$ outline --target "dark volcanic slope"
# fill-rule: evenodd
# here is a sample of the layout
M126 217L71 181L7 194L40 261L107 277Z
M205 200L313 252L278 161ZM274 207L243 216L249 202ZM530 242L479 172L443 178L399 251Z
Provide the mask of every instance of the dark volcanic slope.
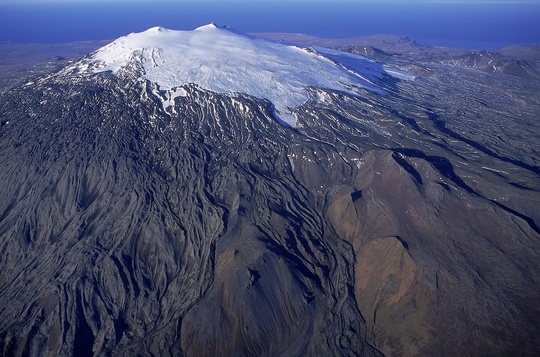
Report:
M80 78L50 77L0 95L0 270L0 350L5 356L70 355L285 355L536 355L540 348L540 298L538 260L540 249L540 188L538 156L538 81L524 82L509 77L439 64L420 65L402 61L395 64L422 74L415 81L383 83L389 94L366 93L357 97L312 88L312 100L297 109L299 128L284 127L273 117L271 103L247 97L221 95L186 86L187 96L176 98L176 106L165 111L151 84L102 74Z
M103 354L177 354L183 351L189 355L236 354L349 354L361 351L374 355L378 352L366 344L364 325L354 297L353 250L326 225L316 197L293 177L286 147L301 137L272 119L270 103L236 99L190 89L190 96L177 104L178 116L165 115L157 101L142 87L103 76L96 83L83 81L67 87L55 82L43 83L39 91L28 87L14 91L3 101L2 118L9 114L10 122L2 127L2 180L1 235L2 239L1 328L4 354Z

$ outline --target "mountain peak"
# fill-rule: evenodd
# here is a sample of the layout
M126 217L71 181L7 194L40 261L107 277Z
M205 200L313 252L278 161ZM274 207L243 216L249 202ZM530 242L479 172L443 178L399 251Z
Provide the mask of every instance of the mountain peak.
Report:
M117 72L128 67L135 62L139 63L136 67L143 70L133 74L140 79L146 79L158 85L160 90L171 91L184 85L195 84L204 89L222 93L242 93L258 98L270 100L274 104L277 116L294 127L296 121L291 109L301 105L309 99L308 87L316 87L347 92L354 95L359 87L381 92L377 85L378 80L384 76L385 70L382 66L361 56L322 49L307 49L254 37L217 27L214 22L191 31L170 30L160 27L155 27L140 33L135 33L119 38L108 45L96 51L87 58L74 64L78 72L87 72L96 73L106 71ZM164 107L174 104L164 100Z
M147 31L152 32L161 32L166 28L164 28L160 26L155 26L157 27L153 27L147 30Z
M209 31L218 29L218 26L214 23L216 22L211 22L210 24L204 25L197 28L193 31Z

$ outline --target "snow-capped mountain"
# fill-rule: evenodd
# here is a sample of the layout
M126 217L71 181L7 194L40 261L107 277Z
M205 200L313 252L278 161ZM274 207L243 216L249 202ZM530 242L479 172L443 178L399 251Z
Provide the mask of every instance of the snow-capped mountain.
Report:
M433 61L421 62L424 57L384 53L385 64L335 49L299 47L240 34L211 24L192 31L174 31L157 28L122 38L66 66L0 93L0 356L227 356L538 355L540 344L539 288L540 196L538 149L538 83L523 77L518 80Z
M271 100L279 116L289 124L294 125L296 121L290 109L299 106L308 100L308 87L317 87L355 93L356 88L365 88L378 92L383 92L376 84L385 76L385 70L381 65L361 56L327 49L307 49L237 33L230 29L210 24L191 31L178 31L155 27L141 33L134 33L118 39L65 70L69 72L94 73L109 71L116 73L128 70L135 71L138 76L158 85L165 93L161 95L166 108L171 105L175 97L185 95L182 85L197 84L200 88L221 93L243 93L258 98Z

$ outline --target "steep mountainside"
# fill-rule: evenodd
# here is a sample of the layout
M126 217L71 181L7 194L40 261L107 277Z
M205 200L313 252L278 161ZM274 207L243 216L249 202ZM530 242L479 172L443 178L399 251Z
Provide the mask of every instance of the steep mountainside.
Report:
M283 355L536 355L540 350L540 274L537 263L540 251L540 166L538 160L539 82L455 67L425 67L403 60L383 64L348 53L320 48L308 50L254 38L210 25L188 33L158 28L124 37L63 69L0 94L0 274L0 350L5 356L166 355ZM220 46L233 46L238 51L216 67ZM243 78L243 89L225 87L231 78ZM248 59L254 62L248 72L238 62ZM257 86L267 74L269 83Z

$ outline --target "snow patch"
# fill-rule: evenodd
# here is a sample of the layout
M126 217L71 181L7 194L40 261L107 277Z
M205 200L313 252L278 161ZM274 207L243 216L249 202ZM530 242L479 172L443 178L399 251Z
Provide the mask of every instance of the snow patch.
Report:
M167 108L172 106L174 109L174 102L175 98L182 97L186 97L187 95L187 91L183 88L179 87L181 88L173 88L167 91L166 90L165 98L163 102L164 109L168 109Z
M396 78L407 81L411 81L415 80L416 77L404 71L391 68L385 66L385 72L390 75Z

